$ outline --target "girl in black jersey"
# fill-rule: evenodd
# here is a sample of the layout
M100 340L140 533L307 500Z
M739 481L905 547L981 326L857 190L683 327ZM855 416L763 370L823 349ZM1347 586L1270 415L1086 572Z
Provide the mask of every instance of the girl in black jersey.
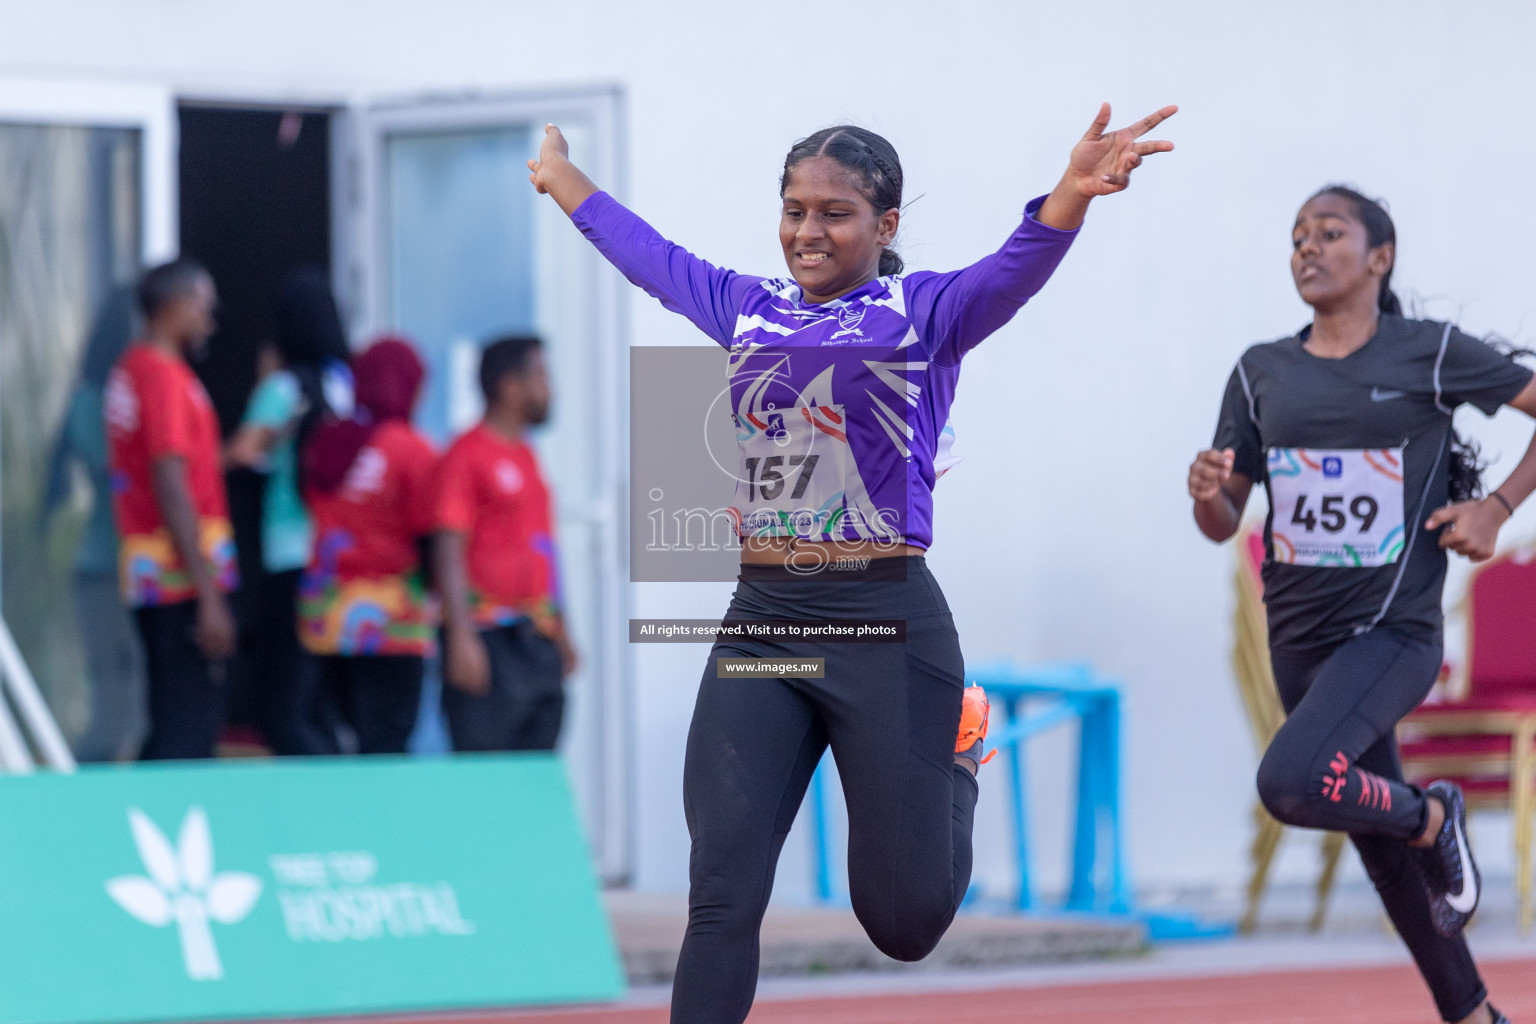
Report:
M1478 465L1451 427L1453 409L1468 401L1489 415L1505 403L1536 417L1536 390L1531 371L1448 324L1404 319L1390 282L1395 256L1395 229L1383 207L1352 190L1332 185L1307 200L1293 226L1292 276L1315 319L1292 338L1251 347L1239 360L1228 383L1213 447L1196 456L1187 479L1196 521L1203 534L1220 543L1237 532L1253 483L1263 481L1269 494L1263 574L1273 672L1288 717L1262 759L1256 780L1264 805L1278 820L1296 826L1347 831L1447 1022L1499 1022L1461 933L1477 904L1480 881L1466 841L1464 798L1453 782L1435 782L1424 790L1403 781L1394 726L1426 696L1441 667L1441 600L1448 550L1480 561L1492 555L1500 526L1536 486L1536 440L1501 486L1479 499Z

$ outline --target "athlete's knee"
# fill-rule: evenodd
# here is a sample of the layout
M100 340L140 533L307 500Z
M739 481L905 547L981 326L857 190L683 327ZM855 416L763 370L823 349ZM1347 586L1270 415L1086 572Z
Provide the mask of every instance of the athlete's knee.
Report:
M1269 813L1282 823L1298 827L1337 828L1343 823L1339 811L1348 783L1350 763L1343 753L1319 754L1305 745L1288 741L1283 728L1274 739L1261 762L1256 779L1260 799Z
M948 901L935 901L926 906L891 907L888 901L883 901L877 906L869 906L870 901L855 901L854 909L874 945L886 956L898 961L912 962L924 959L933 951L947 930L954 916L954 910Z
M1262 805L1274 818L1284 824L1303 827L1311 825L1314 812L1310 791L1310 767L1304 764L1298 765L1291 755L1278 742L1272 744L1261 761L1256 777L1256 785Z
M916 928L909 926L869 930L870 937L877 949L892 959L904 962L915 962L926 958L936 947L946 929L942 927Z
M713 932L756 931L767 905L767 886L762 883L764 873L760 865L752 865L752 858L742 855L744 851L728 849L728 844L713 844L695 839L690 861L689 921L694 928L703 927Z

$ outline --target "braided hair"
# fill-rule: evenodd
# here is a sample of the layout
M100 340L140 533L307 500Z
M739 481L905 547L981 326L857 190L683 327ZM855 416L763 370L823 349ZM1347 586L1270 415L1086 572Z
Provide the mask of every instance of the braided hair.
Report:
M796 143L786 156L780 184L781 197L787 188L791 169L804 159L820 156L827 157L858 176L860 193L874 208L878 215L901 206L903 176L899 158L893 146L880 135L858 126L842 125L823 129ZM895 275L902 271L904 263L895 250L887 246L882 248L878 269L879 276Z

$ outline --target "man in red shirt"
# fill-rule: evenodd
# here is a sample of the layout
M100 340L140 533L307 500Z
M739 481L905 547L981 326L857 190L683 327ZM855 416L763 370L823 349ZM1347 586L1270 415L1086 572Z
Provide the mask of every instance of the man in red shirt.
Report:
M443 706L456 750L554 749L564 709L563 677L574 669L575 659L561 616L550 498L534 453L524 440L525 429L547 421L551 387L538 338L512 337L493 342L483 353L479 376L486 403L484 420L457 440L443 459L438 485L436 567L446 631Z
M212 404L186 360L200 351L215 328L216 291L210 274L194 260L181 259L147 271L139 287L139 301L146 323L145 335L130 346L111 372L106 389L105 409L114 512L121 541L120 574L125 603L134 610L144 644L149 691L150 734L140 756L148 759L211 757L223 718L223 701L213 664L234 654L236 630L225 595L236 586L235 553L220 463L220 432Z

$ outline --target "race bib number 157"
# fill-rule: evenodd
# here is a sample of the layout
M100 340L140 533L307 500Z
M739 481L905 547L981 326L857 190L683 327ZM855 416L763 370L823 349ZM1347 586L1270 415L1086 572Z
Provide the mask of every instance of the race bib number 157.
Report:
M1375 567L1395 562L1402 552L1405 538L1403 487L1404 448L1331 450L1273 447L1268 454L1268 472L1272 511L1273 556L1279 562L1306 566Z

